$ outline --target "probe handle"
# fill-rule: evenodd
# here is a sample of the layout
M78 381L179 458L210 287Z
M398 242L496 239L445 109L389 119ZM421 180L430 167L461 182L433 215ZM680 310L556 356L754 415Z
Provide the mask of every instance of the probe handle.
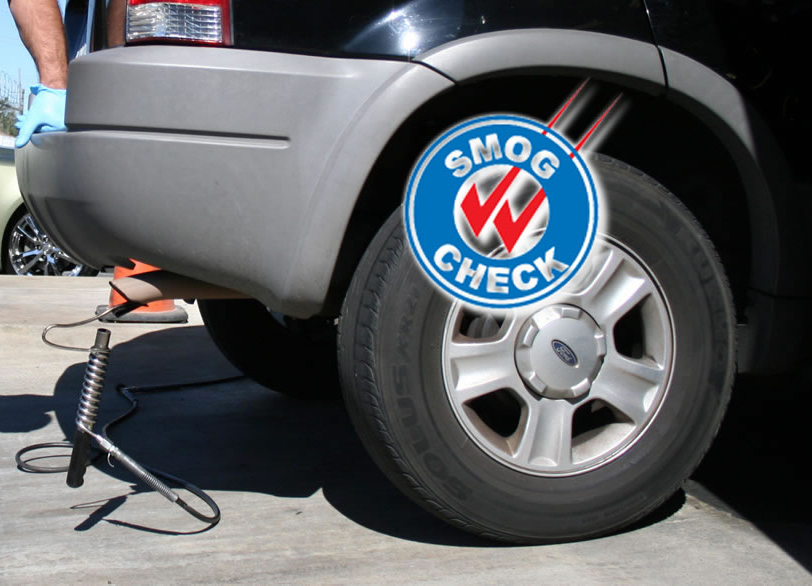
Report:
M72 452L66 480L67 485L72 488L78 488L82 486L84 481L84 477L88 462L88 456L91 446L92 438L78 427L74 435Z

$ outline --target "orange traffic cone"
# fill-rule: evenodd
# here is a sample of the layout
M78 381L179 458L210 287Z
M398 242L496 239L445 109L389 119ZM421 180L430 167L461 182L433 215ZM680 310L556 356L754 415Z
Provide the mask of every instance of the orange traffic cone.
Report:
M175 305L174 300L159 300L140 307L120 317L116 317L113 313L107 315L100 320L107 322L150 323L187 323L188 315L184 309ZM114 280L125 277L160 270L159 268L137 261L133 260L134 268L114 267ZM112 307L126 302L125 298L114 289L110 292L109 304L96 307L96 315L100 314Z

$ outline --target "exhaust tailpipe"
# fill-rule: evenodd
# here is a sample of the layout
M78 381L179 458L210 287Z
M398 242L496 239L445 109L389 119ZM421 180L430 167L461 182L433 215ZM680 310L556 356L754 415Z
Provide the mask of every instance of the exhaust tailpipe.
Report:
M128 301L140 304L144 304L167 299L228 299L249 298L249 296L236 291L166 271L160 270L130 276L110 281L110 286Z

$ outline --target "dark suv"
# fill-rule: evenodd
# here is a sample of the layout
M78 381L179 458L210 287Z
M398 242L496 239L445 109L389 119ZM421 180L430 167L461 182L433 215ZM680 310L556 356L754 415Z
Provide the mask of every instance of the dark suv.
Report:
M613 531L656 508L690 475L711 443L727 406L735 371L772 372L798 361L810 290L807 212L809 171L803 139L811 129L809 91L803 80L810 6L801 0L666 1L414 0L408 2L251 0L111 0L89 5L90 53L71 64L66 133L36 135L17 160L25 200L48 232L75 257L92 266L126 265L131 258L247 294L252 300L200 301L204 321L221 350L246 374L276 390L298 395L328 395L341 379L345 402L364 445L390 480L427 510L465 530L512 543L578 539ZM586 89L556 127L576 141L613 97L622 93L623 108L614 110L588 156L607 217L588 261L566 288L540 305L516 311L485 311L456 302L428 283L408 248L401 206L410 170L431 140L463 120L482 114L511 113L547 121L586 78ZM563 367L536 332L547 327L560 348L575 349L588 367L579 373L574 353ZM74 19L89 7L73 0L67 13Z

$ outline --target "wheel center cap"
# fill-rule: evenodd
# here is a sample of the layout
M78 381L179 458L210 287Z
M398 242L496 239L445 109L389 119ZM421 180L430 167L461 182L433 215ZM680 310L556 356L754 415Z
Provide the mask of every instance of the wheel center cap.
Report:
M550 398L573 398L586 393L600 370L606 351L605 336L601 329L587 313L575 306L560 304L543 308L527 319L520 330L515 351L515 361L520 374L530 389L542 396Z

